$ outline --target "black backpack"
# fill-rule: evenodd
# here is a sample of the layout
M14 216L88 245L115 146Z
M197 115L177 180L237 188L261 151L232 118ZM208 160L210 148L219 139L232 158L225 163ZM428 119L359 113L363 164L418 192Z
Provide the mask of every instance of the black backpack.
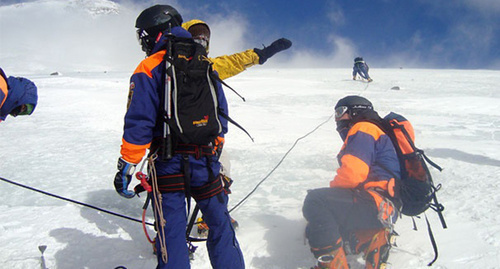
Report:
M174 146L179 143L199 145L208 145L213 142L222 131L222 126L219 119L219 115L238 127L253 139L247 131L220 109L218 102L217 89L217 81L233 91L245 101L246 100L232 88L221 80L213 70L205 48L190 38L180 38L167 33L166 52L164 58L165 66L164 82L164 90L161 97L161 105L164 110L161 120L164 121L163 132L162 158L171 159Z
M401 115L391 112L378 122L373 122L389 136L393 144L397 154L400 165L401 177L399 178L388 169L384 167L382 168L391 173L396 180L396 198L400 198L401 204L400 213L407 216L414 217L419 215L430 208L438 213L443 228L447 228L443 213L444 207L437 199L436 192L441 188L441 184L435 186L427 164L429 164L442 172L442 168L432 161L425 155L423 150L417 148L414 143L414 131L410 122ZM437 246L435 242L429 222L426 218L430 238L434 249L435 255L434 260L429 263L429 267L437 258ZM413 221L415 231L416 227L414 219Z
M218 116L219 112L216 84L214 79L215 75L207 56L205 48L189 38L184 38L170 37L169 44L168 54L164 54L167 66L166 72L170 81L166 83L166 91L163 102L166 111L165 119L170 129L181 142L187 144L206 145L215 140L215 139L222 130L222 126Z

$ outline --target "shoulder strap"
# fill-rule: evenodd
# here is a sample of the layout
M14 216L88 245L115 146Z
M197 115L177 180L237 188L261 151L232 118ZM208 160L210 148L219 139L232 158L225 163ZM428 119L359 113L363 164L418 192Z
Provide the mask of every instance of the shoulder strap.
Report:
M428 232L432 246L434 251L434 255L435 255L433 260L427 265L430 266L436 261L438 257L438 253L437 244L434 237L430 224L427 217L425 213L424 213L428 229Z

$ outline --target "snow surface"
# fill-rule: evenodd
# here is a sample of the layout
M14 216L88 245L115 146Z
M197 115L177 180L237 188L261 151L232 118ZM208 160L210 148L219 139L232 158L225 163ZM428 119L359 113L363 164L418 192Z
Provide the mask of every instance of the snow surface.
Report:
M432 268L500 268L500 201L498 182L500 171L500 72L481 70L371 69L374 82L369 84L350 80L351 69L270 69L255 67L226 81L247 98L245 103L230 91L226 91L232 117L248 130L255 139L254 143L236 127L230 126L225 150L231 165L231 175L235 181L230 201L231 208L253 189L275 166L295 141L329 118L338 99L351 94L360 94L370 99L381 115L393 111L405 115L415 126L418 146L426 150L429 157L444 168L444 172L432 171L436 182L444 185L437 195L446 208L444 213L449 229L443 230L435 213L428 214L439 249L439 258ZM130 73L99 72L89 73L64 72L59 76L51 76L46 73L28 75L39 87L39 104L31 117L10 117L0 124L0 177L11 180L135 218L140 218L144 197L127 200L117 195L112 184L119 153ZM44 255L47 268L113 268L122 265L130 269L155 267L156 259L139 223L109 215L34 192L0 181L0 268L40 268L41 260L39 246L48 245ZM307 189L326 187L338 168L336 156L342 142L335 130L335 123L331 120L300 141L283 162L245 203L231 213L240 224L237 234L248 268L270 269L308 268L315 263L304 240L304 221L301 208ZM424 219L416 219L419 231L413 231L411 218L403 217L396 225L398 247L392 249L389 261L393 268L426 268L433 255ZM200 242L192 268L210 268L205 246ZM364 268L358 257L350 257L351 269ZM401 90L390 90L397 85Z

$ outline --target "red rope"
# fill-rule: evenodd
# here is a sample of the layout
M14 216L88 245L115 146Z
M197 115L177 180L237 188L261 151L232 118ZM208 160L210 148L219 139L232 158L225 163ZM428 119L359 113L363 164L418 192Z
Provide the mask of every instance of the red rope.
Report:
M144 209L143 211L142 218L143 230L145 234L148 241L152 244L154 244L154 243L153 239L152 241L149 235L146 227L145 218L147 209Z

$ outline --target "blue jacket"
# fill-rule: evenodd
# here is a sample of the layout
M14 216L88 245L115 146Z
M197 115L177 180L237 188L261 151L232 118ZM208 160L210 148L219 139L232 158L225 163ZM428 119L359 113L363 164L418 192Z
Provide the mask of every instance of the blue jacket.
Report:
M37 88L35 84L31 81L25 78L19 77L8 77L6 81L3 76L0 76L0 120L5 120L8 115L17 107L24 104L31 104L36 107L38 98L37 93Z
M394 187L395 181L391 174L382 167L385 167L390 170L396 175L400 176L400 168L397 155L393 145L389 137L378 127L374 124L366 121L362 121L354 124L349 130L341 150L338 155L338 159L340 166L334 179L330 183L330 187L343 188L361 188L366 190L373 196L378 208L382 200L381 191L383 196L389 198L393 197L395 193Z
M163 48L167 40L164 36L157 43L154 48L151 55L142 61L136 69L130 80L130 87L128 107L125 117L124 132L122 140L121 153L123 159L131 163L137 163L141 161L146 151L150 146L153 138L162 136L162 128L163 122L158 120L158 111L162 111L160 97L164 89L162 86L162 71L164 67L164 63L163 58L166 52ZM219 107L224 113L228 115L228 105L221 85L217 82L217 91ZM172 34L178 37L185 37L190 38L191 36L187 31L180 27L173 27ZM227 120L221 117L220 119L223 129L221 136L227 132Z

